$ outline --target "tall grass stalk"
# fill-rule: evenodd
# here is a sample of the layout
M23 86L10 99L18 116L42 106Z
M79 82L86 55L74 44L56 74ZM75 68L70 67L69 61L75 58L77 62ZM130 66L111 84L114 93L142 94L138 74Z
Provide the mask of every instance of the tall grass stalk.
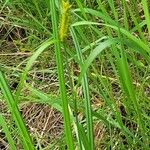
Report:
M92 114L91 101L90 97L89 88L88 81L86 73L84 73L82 80L82 84L83 88L85 101L86 115L87 132L88 140L89 140L90 148L92 150L94 149L94 142L93 127L93 121ZM83 61L83 59L80 47L78 41L76 34L72 26L71 31L71 32L75 46L77 53L78 59L80 60L80 64L81 66L79 67L82 67Z
M74 144L72 134L71 127L70 114L69 116L68 102L66 90L65 79L64 75L63 58L62 56L60 43L61 43L59 38L58 19L57 14L56 12L57 8L55 4L55 0L50 0L51 15L52 25L54 39L56 40L55 47L55 51L57 67L59 80L60 90L61 98L63 106L63 110L64 122L65 132L66 140L68 147L69 150L74 150Z

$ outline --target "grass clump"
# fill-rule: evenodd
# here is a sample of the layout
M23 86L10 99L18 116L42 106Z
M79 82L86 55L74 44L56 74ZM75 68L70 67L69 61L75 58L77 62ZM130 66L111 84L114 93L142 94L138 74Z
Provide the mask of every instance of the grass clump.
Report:
M1 22L0 45L0 106L1 110L0 115L0 148L19 149L23 147L25 149L84 149L90 150L99 149L149 149L150 145L150 135L149 126L150 122L149 113L149 100L150 96L149 75L150 71L149 66L150 62L149 25L150 24L149 3L145 0L139 1L113 0L109 1L101 0L95 1L85 0L84 2L79 0L71 1L50 1L6 0L1 2L0 10L1 14L0 18Z

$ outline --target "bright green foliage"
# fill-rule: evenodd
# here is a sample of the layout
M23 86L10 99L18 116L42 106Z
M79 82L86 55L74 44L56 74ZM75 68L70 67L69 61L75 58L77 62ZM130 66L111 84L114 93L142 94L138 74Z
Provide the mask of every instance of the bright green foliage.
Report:
M3 101L8 107L7 114L11 114L11 118L7 118L5 113L0 112L0 125L11 149L17 149L17 144L22 146L26 149L67 149L71 150L78 149L85 150L104 149L142 149L147 150L150 146L150 124L149 109L150 103L149 99L150 83L149 77L150 69L150 3L146 0L138 1L140 0L107 0L83 0L65 0L61 1L55 0L12 0L1 1L0 12L2 14L0 26L2 33L0 41L0 85L1 89L0 96L0 105ZM44 143L42 138L37 136L38 132L29 131L20 111L22 104L31 104L48 105L63 116L63 127L60 139L49 140ZM14 138L13 132L18 131L19 137ZM17 81L18 85L13 89L12 83ZM16 122L14 129L11 124L12 120ZM41 135L46 138L44 130ZM10 45L15 44L15 50ZM52 75L55 80L50 80Z

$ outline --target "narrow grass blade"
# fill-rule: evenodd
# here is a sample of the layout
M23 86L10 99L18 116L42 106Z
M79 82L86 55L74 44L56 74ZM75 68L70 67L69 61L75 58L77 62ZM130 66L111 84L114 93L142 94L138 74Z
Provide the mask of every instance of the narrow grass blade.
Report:
M99 11L88 8L84 8L84 11L88 14L90 14L94 16L102 18L102 19L108 21L106 22L112 25L119 25L115 22L117 21L114 21L111 17L106 15L103 13ZM82 10L79 9L75 9L74 12L79 12Z
M137 115L137 121L140 128L142 137L143 137L143 142L144 140L145 146L143 147L147 148L147 146L146 146L148 143L148 138L146 134L145 125L144 127L143 119L141 114L142 114L140 106L138 102L138 98L136 96L136 91L134 90L133 83L130 71L129 72L129 67L126 57L124 50L121 55L122 56L117 59L118 63L117 61L118 69L118 73L120 77L120 79L125 95L128 96L127 106L130 107L131 102L128 100L131 100L133 104L135 111Z
M3 131L5 134L9 144L9 148L12 150L16 150L16 147L14 141L8 128L8 126L3 116L2 115L1 113L0 115L0 126L1 126Z
M142 0L143 8L146 21L149 34L150 36L150 19L149 6L148 2L147 1L149 0Z
M24 71L21 76L19 84L17 89L16 92L15 100L18 101L19 101L19 97L22 89L25 83L27 76L28 72L31 68L33 66L34 62L43 51L48 47L54 43L54 40L48 40L42 44L31 57L27 63L26 67L25 67Z
M1 8L0 11L0 15L1 13L7 4L10 0L5 0L5 2Z
M47 94L40 91L32 87L28 86L26 87L32 92L32 96L33 95L39 98L40 99L33 100L33 102L38 103L47 104L59 111L62 112L63 112L62 108L62 104L59 98L54 98L53 96L47 95Z
M78 81L79 84L81 81L81 80L86 72L88 68L96 57L104 50L112 45L117 43L119 41L115 39L109 39L105 41L100 43L91 53L87 59L82 66L80 75Z
M87 134L90 146L90 149L93 150L94 148L94 143L93 128L93 124L92 111L90 98L89 91L89 87L86 73L85 71L83 78L82 83L84 93L85 101L86 114L87 130ZM80 64L83 64L83 60L80 47L78 41L76 34L73 27L71 27L71 32L73 39L76 49L78 57L79 61L80 59Z
M0 86L3 93L7 102L9 109L10 110L13 117L18 128L19 129L20 135L22 138L23 145L26 150L34 150L34 146L28 131L27 127L26 127L22 117L19 111L18 107L12 94L8 85L4 76L2 72L0 70Z

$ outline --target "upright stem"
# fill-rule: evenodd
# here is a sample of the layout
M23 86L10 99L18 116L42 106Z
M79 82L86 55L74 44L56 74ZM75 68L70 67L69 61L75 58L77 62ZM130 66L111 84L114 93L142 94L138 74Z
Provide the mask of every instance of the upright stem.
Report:
M58 74L60 88L60 92L62 101L63 108L64 122L65 132L67 145L69 150L74 150L74 146L73 141L71 129L71 124L69 112L68 106L68 102L65 83L64 71L63 64L63 60L62 56L60 43L59 36L57 17L55 4L55 0L50 0L51 15L52 23L53 33L55 41L56 39L55 47L55 51L56 59Z

